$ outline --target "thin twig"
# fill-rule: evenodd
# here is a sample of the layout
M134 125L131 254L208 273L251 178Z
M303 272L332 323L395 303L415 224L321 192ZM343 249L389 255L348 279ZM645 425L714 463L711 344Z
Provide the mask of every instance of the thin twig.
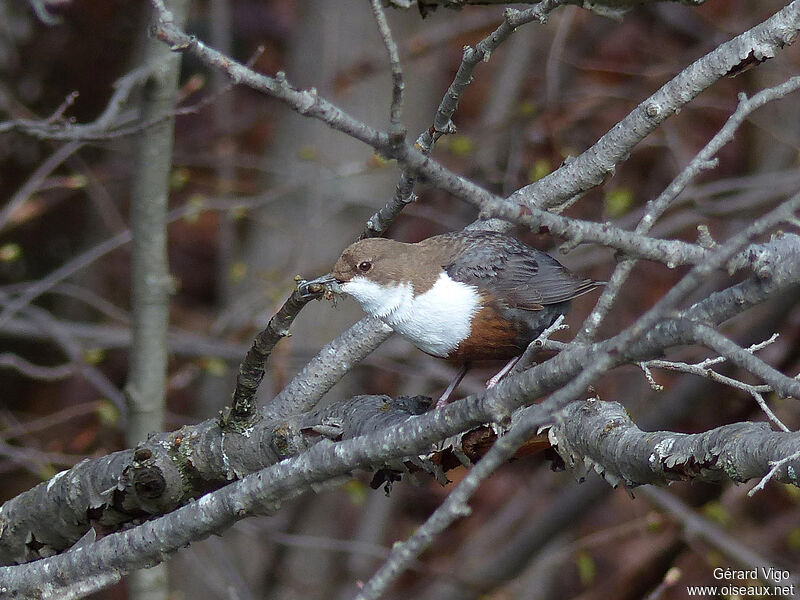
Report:
M774 462L772 467L766 475L760 480L758 484L748 491L748 496L752 497L755 493L764 489L766 485L780 470L785 464L800 458L800 450L778 461Z
M512 34L517 27L534 20L545 22L550 12L561 5L561 1L547 1L524 11L509 10L504 13L504 20L495 30L473 47L467 46L464 50L461 63L451 83L442 98L433 119L431 127L420 134L413 147L425 156L429 156L435 144L442 136L456 131L452 118L465 91L472 81L475 67L482 62L488 62L493 51ZM394 194L387 204L368 219L360 238L381 236L406 205L416 201L417 197L413 191L418 177L415 170L404 168Z
M37 167L35 171L29 176L25 182L0 211L0 232L6 227L10 220L21 204L28 200L31 195L37 191L46 177L69 157L79 150L84 144L80 142L71 142L60 147Z
M785 375L714 329L702 323L693 323L692 328L692 334L697 343L701 344L728 358L731 362L753 374L763 380L775 391L785 397L792 397L800 400L800 381L794 378Z
M392 76L392 97L390 113L390 136L400 143L405 138L406 130L402 123L403 93L405 87L398 49L391 32L381 0L370 0L371 7L377 24L378 30L388 55Z
M690 364L678 361L659 360L653 360L637 363L643 371L651 387L655 390L663 390L663 386L658 385L649 369L654 368L677 371L691 374L706 378L710 380L745 392L751 395L768 418L780 429L784 431L790 431L788 427L776 416L766 403L762 394L774 390L770 385L755 385L747 384L741 381L721 374L710 367L728 360L724 355L706 359L698 363ZM743 350L751 354L774 342L779 336L775 332L770 338L747 348Z

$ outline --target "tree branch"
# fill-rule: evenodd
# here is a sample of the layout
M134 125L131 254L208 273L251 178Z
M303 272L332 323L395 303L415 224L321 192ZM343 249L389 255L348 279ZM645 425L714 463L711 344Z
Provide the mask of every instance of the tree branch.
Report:
M772 463L794 453L800 440L799 432L775 432L765 423L738 423L724 426L699 434L682 434L671 432L644 432L636 427L621 404L614 402L589 401L582 403L574 403L565 408L550 431L551 442L556 450L578 477L584 477L587 471L594 470L613 486L624 485L629 487L646 484L664 485L672 481L699 478L713 483L727 479L742 482L759 477L771 469ZM798 486L800 464L797 459L784 465L776 477L778 481Z

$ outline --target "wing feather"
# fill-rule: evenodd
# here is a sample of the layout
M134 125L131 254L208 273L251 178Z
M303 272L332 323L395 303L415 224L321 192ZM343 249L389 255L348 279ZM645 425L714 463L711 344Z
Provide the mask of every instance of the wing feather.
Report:
M457 242L453 253L442 266L452 279L473 285L497 298L502 298L509 307L530 310L542 310L543 306L565 302L598 287L602 283L573 274L549 255L525 245L513 238L501 234L489 232L463 232L459 234L444 234Z

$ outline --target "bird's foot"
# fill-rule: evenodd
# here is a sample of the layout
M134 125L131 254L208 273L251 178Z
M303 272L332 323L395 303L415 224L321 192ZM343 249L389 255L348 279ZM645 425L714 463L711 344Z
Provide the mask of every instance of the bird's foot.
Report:
M437 409L442 408L448 405L449 403L449 394L447 395L443 394L437 401L435 407L433 408Z
M448 405L451 394L462 380L469 369L470 365L469 363L465 363L459 370L449 384L436 403L435 408L438 409Z
M502 378L508 374L519 361L521 359L522 355L513 358L499 371L486 382L486 388L488 389L494 387Z

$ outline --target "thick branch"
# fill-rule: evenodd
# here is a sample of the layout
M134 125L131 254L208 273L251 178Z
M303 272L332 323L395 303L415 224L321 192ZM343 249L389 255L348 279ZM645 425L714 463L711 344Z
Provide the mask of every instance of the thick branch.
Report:
M800 432L774 432L768 424L746 422L723 426L701 434L684 434L664 431L645 432L636 427L621 404L614 402L589 401L567 405L550 431L551 443L568 466L582 477L590 470L596 471L614 486L622 484L629 487L645 484L666 484L672 481L693 479L714 482L730 479L739 483L762 476L770 470L773 463L795 452L800 442ZM784 483L800 486L800 458L783 465L775 479Z
M217 421L211 420L173 432L152 436L134 450L121 451L101 458L85 461L5 503L0 510L0 563L7 564L35 560L68 548L86 532L92 522L110 529L136 518L143 513L162 514L228 482L305 450L321 439L350 439L395 425L426 410L430 404L423 398L391 398L384 396L358 396L319 410L301 414L288 419L264 417L243 433L222 430Z

